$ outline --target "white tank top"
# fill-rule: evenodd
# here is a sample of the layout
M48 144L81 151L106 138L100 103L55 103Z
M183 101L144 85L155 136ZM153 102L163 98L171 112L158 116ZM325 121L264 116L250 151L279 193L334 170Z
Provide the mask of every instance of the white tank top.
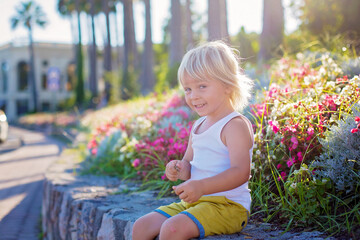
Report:
M218 121L205 131L199 134L194 133L198 127L207 117L200 117L194 124L191 132L192 136L193 160L189 163L192 165L191 170L191 180L197 180L214 176L230 168L230 161L228 149L221 140L221 133L224 126L233 118L239 116L247 123L252 141L254 141L252 126L249 120L244 116L237 112L232 112L232 113ZM248 187L248 181L242 185L234 189L207 195L205 196L224 196L229 199L240 204L250 212L251 197L249 188ZM253 148L253 144L249 151L250 157L250 164L251 162Z

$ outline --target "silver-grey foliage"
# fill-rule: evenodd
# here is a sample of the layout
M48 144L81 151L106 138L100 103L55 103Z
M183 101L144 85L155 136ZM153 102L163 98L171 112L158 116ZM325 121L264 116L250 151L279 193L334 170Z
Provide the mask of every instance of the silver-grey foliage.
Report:
M351 129L356 128L357 124L355 122L355 116L360 116L360 103L352 108L353 112L352 114L345 114L343 119L340 120L325 133L325 138L320 138L319 140L323 148L323 153L318 157L313 166L320 169L317 172L318 176L324 178L328 178L332 180L336 189L336 190L348 193L354 190L360 183L360 132L351 133Z

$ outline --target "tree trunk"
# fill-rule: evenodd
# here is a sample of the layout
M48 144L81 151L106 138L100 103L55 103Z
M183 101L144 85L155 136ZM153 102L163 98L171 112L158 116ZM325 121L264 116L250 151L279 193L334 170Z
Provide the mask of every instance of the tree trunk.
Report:
M174 67L180 63L183 55L183 49L184 51L183 45L182 24L181 9L181 5L179 0L171 0L171 9L170 30L170 43L169 64L170 68Z
M33 111L37 113L38 105L37 92L37 88L35 72L35 64L34 49L33 45L32 30L30 25L29 32L29 44L30 62L30 68L29 75L32 93L33 101Z
M117 56L116 61L117 59L117 66L119 70L121 66L121 45L119 37L119 29L118 18L117 3L114 4L116 4L115 7L115 26L116 30L115 30L117 46L116 48L117 52Z
M80 10L79 4L79 0L75 0L78 24L78 40L77 59L77 65L76 67L77 71L77 75L76 94L76 103L79 104L83 104L85 95L84 91L84 87L83 70L83 56L82 49L81 30Z
M111 45L110 28L109 9L109 1L107 0L102 0L104 13L105 14L106 22L106 34L107 34L105 46L104 61L104 70L110 72L112 69L112 60Z
M144 0L145 6L145 26L146 24L145 32L144 51L142 61L142 73L140 79L141 89L141 93L144 95L149 93L153 90L155 83L154 70L153 72L154 62L154 58L152 38L151 21L151 11L150 0Z
M132 0L123 0L124 18L124 54L123 69L123 73L121 85L121 91L123 99L127 99L131 97L136 89L135 76L135 70L138 66L138 58L137 45L135 35L134 21L133 14L133 5Z
M193 48L195 44L194 43L193 33L192 26L192 22L191 15L192 17L191 8L191 0L186 0L185 18L186 24L186 39L187 41L186 48L189 49Z
M97 70L97 48L95 32L95 0L91 0L90 2L91 6L90 12L91 18L92 39L92 45L90 55L90 90L92 94L92 98L94 98L98 96L98 89Z
M280 49L277 47L282 44L284 27L284 11L281 0L263 0L263 29L260 38L259 64L266 61L273 57L281 54Z
M228 28L227 23L227 15L226 0L208 0L208 40L211 41L218 40L222 40L226 42L229 42Z

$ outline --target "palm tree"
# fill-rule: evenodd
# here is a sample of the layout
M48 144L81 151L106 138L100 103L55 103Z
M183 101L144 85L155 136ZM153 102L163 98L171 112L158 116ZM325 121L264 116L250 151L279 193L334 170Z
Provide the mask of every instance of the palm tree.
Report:
M276 51L278 50L278 46L281 45L283 39L284 23L284 11L281 0L263 0L263 29L260 38L260 42L259 61L260 63L268 60L272 57L276 56Z
M34 65L35 57L33 43L33 26L36 25L43 27L45 26L47 22L46 15L40 6L35 4L32 0L28 2L22 2L16 9L16 14L11 19L11 29L15 29L20 25L18 24L23 24L24 27L28 29L29 44L30 62L29 77L29 81L32 87L33 103L33 111L37 111L38 104L37 97L37 90Z

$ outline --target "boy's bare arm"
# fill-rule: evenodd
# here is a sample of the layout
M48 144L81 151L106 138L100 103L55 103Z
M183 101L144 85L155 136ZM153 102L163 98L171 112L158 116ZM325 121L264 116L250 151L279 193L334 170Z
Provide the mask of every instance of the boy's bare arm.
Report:
M190 202L196 201L203 195L230 190L235 188L247 182L250 176L250 161L249 150L252 146L252 140L246 123L241 118L235 118L228 123L223 129L223 133L225 137L225 143L228 148L229 152L231 167L225 171L215 176L194 181L188 181L174 188L176 193L185 201Z

